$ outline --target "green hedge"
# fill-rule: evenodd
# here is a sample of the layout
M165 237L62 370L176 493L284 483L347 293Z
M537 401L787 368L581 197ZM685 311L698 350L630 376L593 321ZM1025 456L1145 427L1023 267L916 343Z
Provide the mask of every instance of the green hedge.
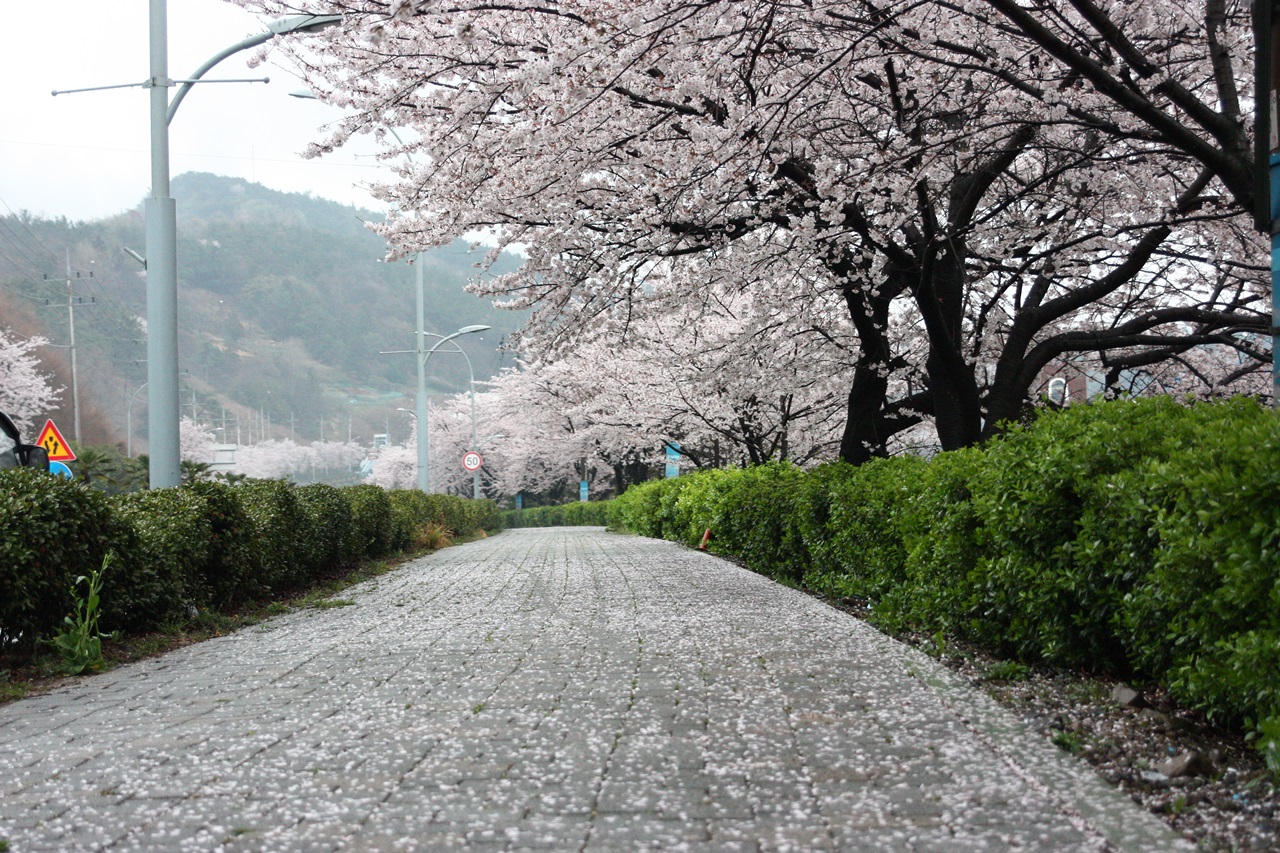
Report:
M519 510L510 510L501 513L501 525L507 528L573 526L607 526L612 523L611 514L614 501L590 501L560 505L533 507Z
M108 498L99 492L79 487L70 481L29 468L0 468L0 593L0 640L7 645L15 641L28 648L60 622L69 609L69 589L76 579L100 567L108 550L119 541L120 525L112 513Z
M132 547L114 546L118 556L102 583L113 593L102 598L102 626L104 630L141 630L182 618L186 605L206 604L211 596L205 581L213 537L207 500L188 489L164 489L119 495L112 499L114 515L132 530Z
M358 557L352 547L353 539L354 515L349 495L329 484L315 483L296 488L296 492L307 519L309 535L298 543L302 559L312 575L332 573L350 564Z
M264 591L259 571L259 553L252 538L251 521L235 487L223 483L200 481L185 488L205 499L205 509L210 525L210 538L207 561L203 567L203 587L208 593L207 604L218 608L231 606L257 597Z
M1189 406L1160 398L1085 405L1045 412L1028 425L1016 426L984 447L942 454L928 462L911 458L879 460L857 468L831 464L807 473L777 465L741 471L713 472L633 487L615 501L614 518L632 532L690 543L702 529L712 529L711 550L734 556L782 582L802 583L829 596L865 599L875 620L887 628L952 632L1017 658L1159 681L1184 703L1224 722L1247 726L1274 767L1280 768L1280 419L1250 399Z
M502 518L494 502L408 492L388 493L378 487L365 485L336 488L321 484L298 487L283 481L247 481L231 485L210 482L110 497L85 485L31 469L0 469L0 642L30 647L59 628L72 603L70 590L76 578L100 567L109 549L117 555L104 579L102 629L144 632L186 618L190 608L228 608L252 600L307 587L357 561L394 554L410 544L417 525L445 522L456 536L501 529Z
M481 531L494 532L500 531L504 525L503 513L493 501L487 500L476 501L441 495L429 495L417 490L402 490L389 493L393 518L399 529L397 536L405 537L405 541L416 541L422 538L424 529L432 525L443 527L451 535L467 535Z

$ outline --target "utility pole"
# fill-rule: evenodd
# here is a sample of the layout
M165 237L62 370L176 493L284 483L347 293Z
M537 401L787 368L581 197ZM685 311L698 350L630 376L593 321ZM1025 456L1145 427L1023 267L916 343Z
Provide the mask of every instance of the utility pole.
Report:
M73 295L73 278L70 261L69 248L66 248L66 285L69 337L70 362L72 383L73 423L73 432L76 442L81 442L81 428L80 405L78 391L78 381L77 358L75 335L74 310L77 300ZM95 300L91 298L90 303L85 303L83 298L79 298L79 304L94 304ZM78 270L75 274L75 279L81 279L82 275ZM51 281L47 273L42 277L46 281ZM92 270L85 278L93 279Z

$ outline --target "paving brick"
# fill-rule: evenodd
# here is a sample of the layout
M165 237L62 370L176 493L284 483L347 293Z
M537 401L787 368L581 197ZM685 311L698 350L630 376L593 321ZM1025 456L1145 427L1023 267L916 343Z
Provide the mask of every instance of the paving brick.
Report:
M596 529L518 530L442 551L343 593L355 606L294 614L0 708L0 836L15 851L281 850L660 851L896 851L1180 849L1168 830L923 656L820 602L704 553Z

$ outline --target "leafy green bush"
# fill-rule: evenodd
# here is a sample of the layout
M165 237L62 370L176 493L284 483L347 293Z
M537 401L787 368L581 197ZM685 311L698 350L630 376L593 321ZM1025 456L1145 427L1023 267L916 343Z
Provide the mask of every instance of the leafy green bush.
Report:
M970 482L984 463L984 452L976 447L940 454L922 471L914 497L898 509L897 526L902 535L905 558L903 582L885 595L877 608L878 621L887 628L913 628L933 632L942 631L973 639L988 635L988 624L981 618L979 604L987 580L977 569L983 538L981 524L973 505Z
M661 504L664 512L664 537L690 545L698 545L708 529L712 530L713 538L708 546L713 551L732 549L727 540L722 549L718 539L722 534L729 535L726 525L720 514L728 508L725 502L726 493L736 487L742 473L740 469L707 469L683 475L672 482L679 482L679 486L670 487Z
M206 603L211 595L204 582L213 532L205 501L200 495L186 488L169 488L116 495L111 498L116 517L132 529L136 545L114 564L102 600L102 622L110 630L138 631L152 629L180 617L186 605Z
M256 565L259 569L262 584L272 592L300 587L308 579L299 551L299 538L309 529L309 521L303 508L298 500L295 487L281 480L247 480L234 486L252 530L251 541Z
M297 497L309 520L309 532L299 544L300 555L311 577L317 577L333 572L351 562L353 557L350 551L352 520L352 510L342 491L328 484L316 483L296 488Z
M705 498L686 502L692 523L687 527L694 542L707 529L711 529L713 550L734 554L770 577L790 583L799 583L808 565L802 539L794 519L794 509L803 473L787 463L770 463L752 468L710 473L706 478L689 478L694 489L702 482L710 484Z
M557 505L533 507L527 509L506 511L502 516L502 523L506 528L529 527L581 526L604 526L609 524L611 501L591 501Z
M1131 529L1116 527L1117 485L1153 460L1165 459L1195 435L1193 410L1165 397L1074 406L1062 411L1046 411L1029 427L1017 427L988 446L983 463L970 480L974 504L983 531L978 572L987 579L978 617L993 629L982 639L999 641L1002 650L1020 657L1094 669L1123 667L1127 656L1115 628L1120 609L1143 567L1125 558L1132 545Z
M905 536L899 516L919 491L919 485L928 463L916 456L873 460L853 470L838 469L827 474L825 484L826 531L818 536L816 522L802 522L799 529L810 531L810 538L820 550L813 557L811 570L805 580L820 591L836 597L854 596L876 602L903 583L906 559ZM811 512L818 508L817 495L801 492L800 509Z
M1166 460L1150 466L1147 504L1152 522L1152 566L1127 598L1123 615L1124 639L1138 668L1165 678L1174 695L1213 716L1232 721L1249 720L1262 737L1269 757L1280 755L1280 616L1280 422L1274 413L1250 401L1238 400L1223 405L1195 407L1196 435Z
M614 500L618 522L628 530L637 534L654 538L662 538L662 500L664 492L673 487L669 485L687 478L671 478L673 479L654 480L632 486Z
M208 596L208 603L217 608L255 598L262 593L260 562L261 556L253 546L253 526L240 497L243 492L227 484L210 481L200 481L185 487L202 498L209 523L210 538L207 559L203 567L202 585Z
M429 496L431 520L443 524L457 535L462 536L471 532L472 524L472 519L466 508L464 501L450 496L434 494Z
M390 491L388 495L392 516L397 532L397 538L414 547L423 547L421 540L428 525L436 523L432 516L432 503L424 492L414 489Z
M407 546L410 532L397 526L387 491L375 485L362 484L344 487L341 491L351 507L352 521L350 536L350 553L358 559L381 557Z
M30 649L38 638L61 625L70 605L68 590L77 577L90 575L113 547L127 553L128 535L113 518L107 496L73 482L29 468L0 469L0 602L0 641L6 644L17 641Z

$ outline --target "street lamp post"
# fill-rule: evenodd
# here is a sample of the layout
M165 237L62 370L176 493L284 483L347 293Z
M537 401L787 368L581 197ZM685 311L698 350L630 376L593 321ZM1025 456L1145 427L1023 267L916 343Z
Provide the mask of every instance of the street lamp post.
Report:
M167 76L167 0L150 0L150 78L151 152L151 194L145 201L146 230L149 410L150 486L157 489L180 484L177 312L176 203L170 195L170 175L168 127L187 92L213 66L234 53L259 45L279 35L302 31L313 31L341 22L341 16L294 16L273 22L265 32L249 37L214 56L183 82L170 105L167 89L176 83Z
M417 404L418 432L417 441L418 475L418 488L427 493L431 492L429 464L429 433L426 408L425 378L419 380L419 390ZM427 362L432 354L443 344L462 335L484 331L492 328L487 325L468 325L442 338L424 353L423 346L426 334L418 335L416 352L420 367L419 376L425 377ZM474 440L474 394L472 398L473 412L473 442Z
M152 488L176 487L180 482L177 315L176 202L170 195L168 126L188 90L212 67L233 53L252 48L280 35L297 32L312 32L341 22L341 16L298 15L282 18L269 24L267 31L247 38L215 55L186 80L175 81L168 76L166 0L149 0L150 77L142 83L63 91L68 92L139 86L150 90L151 192L144 205L146 225L148 405L150 464L149 483ZM169 87L181 86L171 103L168 98ZM267 82L265 78L221 82Z
M132 458L132 408L134 401L141 392L147 387L148 383L144 382L128 399L127 404L127 415L126 419L127 423L126 429L127 435L127 449L126 453L127 457Z

